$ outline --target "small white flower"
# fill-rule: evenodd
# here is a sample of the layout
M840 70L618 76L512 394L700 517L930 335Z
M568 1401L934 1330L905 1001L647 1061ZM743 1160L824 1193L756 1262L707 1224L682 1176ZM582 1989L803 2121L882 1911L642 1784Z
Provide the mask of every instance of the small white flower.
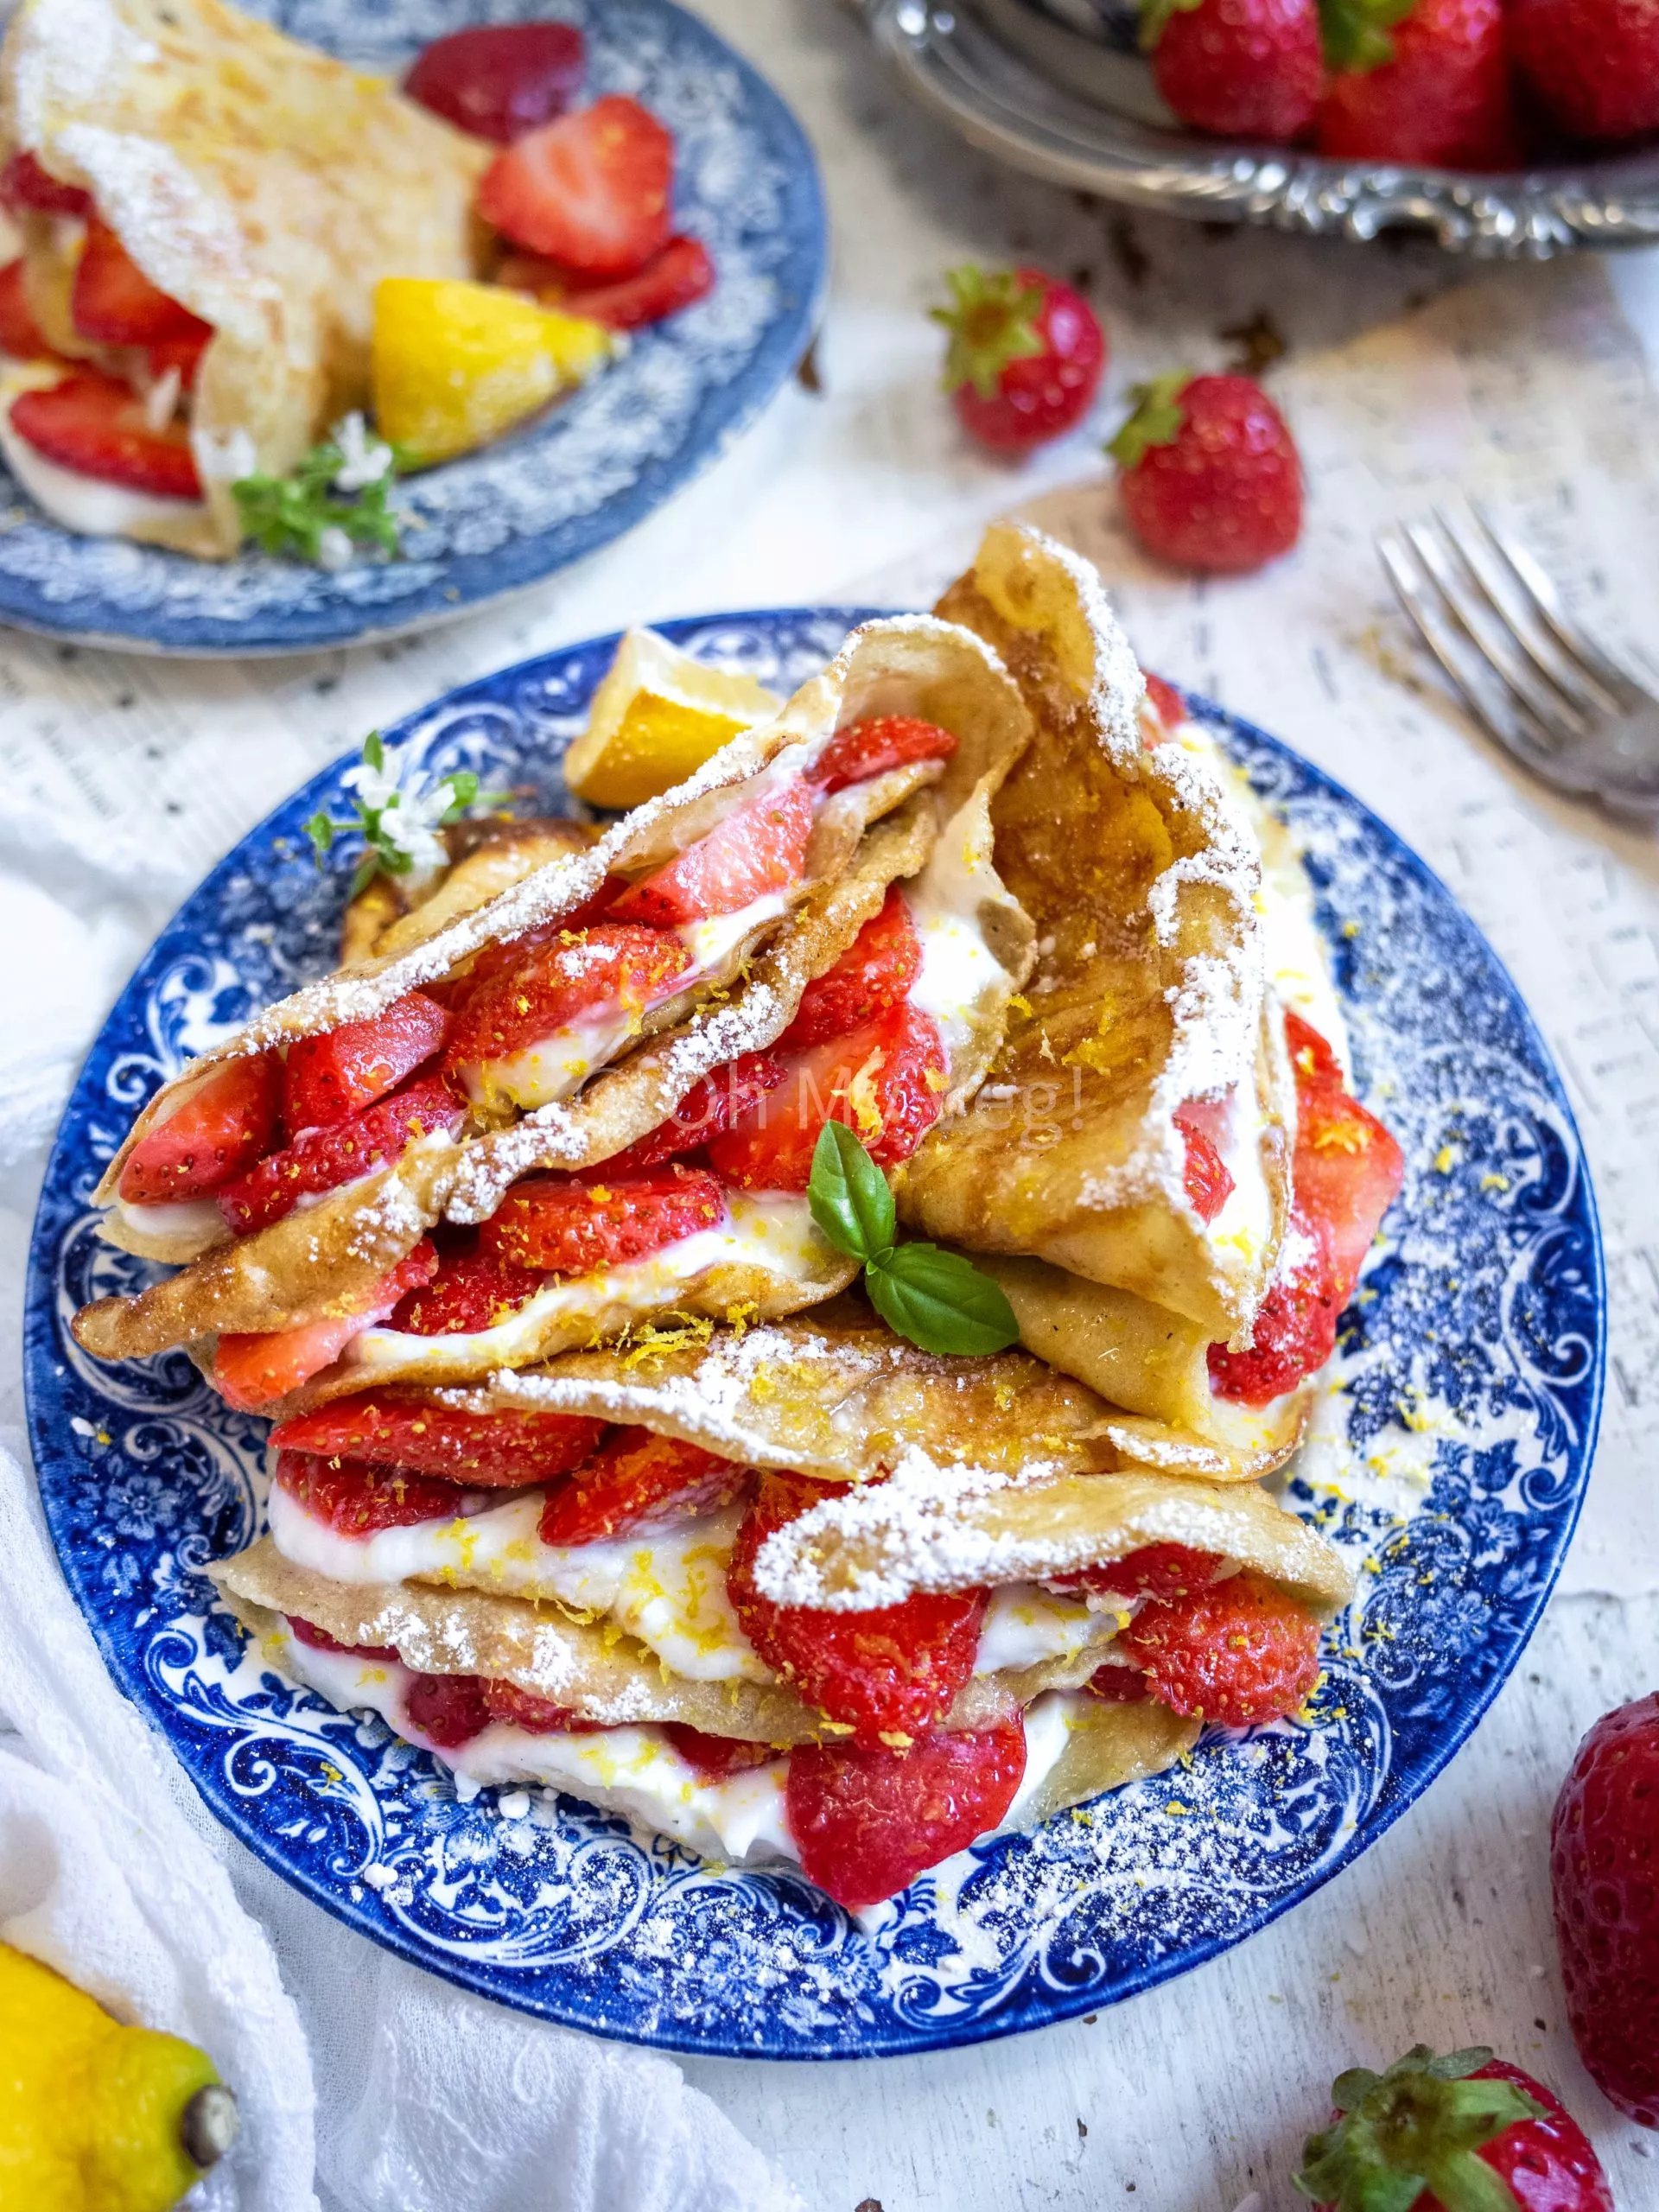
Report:
M354 556L353 542L346 531L337 525L327 525L319 535L316 557L319 565L326 570L339 571L351 565Z
M448 779L434 779L427 771L404 767L405 752L388 753L378 769L364 759L347 770L342 780L356 794L365 812L378 812L378 842L406 859L410 887L416 889L447 866L449 855L436 833L455 796Z
M345 495L357 493L380 480L392 467L393 456L391 445L368 433L362 413L353 410L335 425L333 435L342 456L342 465L334 478L334 488Z

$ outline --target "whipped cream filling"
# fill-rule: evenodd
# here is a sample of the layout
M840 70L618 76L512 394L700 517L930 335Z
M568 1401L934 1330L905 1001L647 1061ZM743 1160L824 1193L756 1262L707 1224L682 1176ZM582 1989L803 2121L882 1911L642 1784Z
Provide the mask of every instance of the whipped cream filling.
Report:
M643 1259L582 1275L551 1281L516 1313L486 1331L424 1336L375 1325L353 1338L342 1357L364 1370L365 1378L394 1366L416 1378L423 1362L437 1373L454 1372L456 1360L465 1358L471 1372L494 1364L509 1364L534 1349L547 1322L589 1317L601 1305L642 1315L660 1312L678 1288L712 1268L750 1266L798 1281L811 1281L834 1260L831 1249L813 1223L807 1198L796 1193L729 1193L725 1221L685 1237Z
M589 1013L504 1058L483 1061L463 1071L467 1091L476 1104L507 1102L526 1110L568 1098L597 1070L607 1064L639 1028L641 1008L615 1001ZM785 893L771 893L736 912L688 924L673 931L688 954L689 964L670 980L652 1004L679 995L711 973L750 932L784 912L788 902Z
M397 1660L373 1661L316 1649L295 1639L284 1624L267 1641L270 1656L285 1672L344 1710L370 1708L403 1737L427 1750L472 1789L531 1783L616 1809L645 1831L670 1836L704 1858L735 1866L799 1858L787 1820L785 1756L720 1781L702 1780L657 1726L632 1726L587 1732L537 1734L498 1721L461 1746L439 1748L407 1721L405 1703L415 1676ZM1082 1700L1077 1694L1049 1693L1037 1700L1024 1715L1027 1762L1019 1790L995 1834L1016 1827L1064 1751Z
M146 525L203 517L207 512L204 502L159 496L106 481L61 466L37 450L13 428L10 417L10 402L20 387L10 385L10 378L0 380L0 447L10 471L29 496L55 523L78 534L102 536L124 535Z
M976 850L959 814L945 825L925 871L904 891L923 953L920 968L909 993L910 1002L937 1022L949 1059L953 1065L972 1038L974 1010L987 990L1007 985L1008 978L987 942L978 919L982 902L1001 891L988 856Z
M114 1211L130 1229L149 1236L191 1238L205 1244L220 1240L230 1232L216 1201L211 1198L173 1202L136 1203L117 1196Z

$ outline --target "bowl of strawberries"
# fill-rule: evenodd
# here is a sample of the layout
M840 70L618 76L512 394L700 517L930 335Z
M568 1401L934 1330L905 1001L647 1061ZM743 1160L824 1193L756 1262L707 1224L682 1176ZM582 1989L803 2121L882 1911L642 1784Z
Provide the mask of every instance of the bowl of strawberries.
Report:
M1424 232L1445 248L1491 257L1541 257L1581 245L1645 245L1659 240L1659 10L1651 0L863 0L874 41L910 88L974 143L1033 173L1130 205L1367 241L1389 230Z

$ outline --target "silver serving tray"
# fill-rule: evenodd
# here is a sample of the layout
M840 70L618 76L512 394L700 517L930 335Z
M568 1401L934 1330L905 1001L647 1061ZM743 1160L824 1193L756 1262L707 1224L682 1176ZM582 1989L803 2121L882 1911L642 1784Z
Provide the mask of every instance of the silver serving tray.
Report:
M1370 240L1387 229L1427 234L1443 249L1484 257L1541 258L1580 246L1643 246L1659 242L1659 148L1495 175L1334 161L1292 150L1206 138L1164 124L1144 65L1012 0L980 0L977 10L927 0L861 0L874 41L904 86L973 143L1025 171L1124 204L1207 220L1251 222L1294 232Z

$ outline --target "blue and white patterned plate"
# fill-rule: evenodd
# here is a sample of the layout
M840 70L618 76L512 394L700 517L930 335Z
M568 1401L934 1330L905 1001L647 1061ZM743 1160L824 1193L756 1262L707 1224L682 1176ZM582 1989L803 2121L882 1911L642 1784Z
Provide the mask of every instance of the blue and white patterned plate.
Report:
M669 2049L782 2058L893 2054L1003 2035L1109 2004L1238 1942L1332 1877L1408 1807L1465 1739L1518 1657L1560 1567L1588 1477L1602 1386L1605 1294L1594 1205L1572 1117L1546 1050L1489 946L1423 865L1353 798L1263 733L1205 709L1224 746L1304 840L1366 1090L1404 1145L1407 1185L1346 1321L1337 1371L1287 1495L1351 1554L1359 1596L1328 1637L1313 1721L1205 1738L1187 1769L1114 1793L1031 1835L995 1840L917 1882L866 1931L791 1874L710 1872L667 1841L641 1846L617 1822L562 1797L510 1818L489 1789L464 1803L432 1760L270 1673L214 1599L201 1567L251 1540L264 1497L263 1422L227 1410L182 1355L106 1368L78 1351L67 1323L87 1298L138 1287L146 1266L99 1243L89 1194L149 1091L228 1026L331 964L344 876L315 870L301 823L342 798L339 767L322 773L250 835L181 909L129 985L89 1057L61 1125L35 1225L25 1334L31 1430L45 1507L65 1572L118 1681L166 1735L206 1800L246 1845L328 1911L391 1949L469 1988L569 2024ZM549 656L461 689L389 735L497 786L528 785L561 807L559 759L615 645L608 638ZM679 643L785 690L824 662L855 615L802 609L667 625Z
M126 541L77 537L43 517L1 464L0 594L0 621L80 641L157 652L241 655L302 651L410 631L537 582L632 528L722 454L793 372L816 323L827 268L827 228L814 155L795 117L761 77L706 26L669 0L242 0L296 38L377 71L400 73L420 47L467 23L556 16L582 25L589 56L583 97L620 92L639 98L673 130L677 146L675 222L708 245L717 276L710 296L664 323L634 334L626 355L530 429L410 480L401 497L416 518L399 560L363 560L339 573L248 550L231 563L207 562Z

